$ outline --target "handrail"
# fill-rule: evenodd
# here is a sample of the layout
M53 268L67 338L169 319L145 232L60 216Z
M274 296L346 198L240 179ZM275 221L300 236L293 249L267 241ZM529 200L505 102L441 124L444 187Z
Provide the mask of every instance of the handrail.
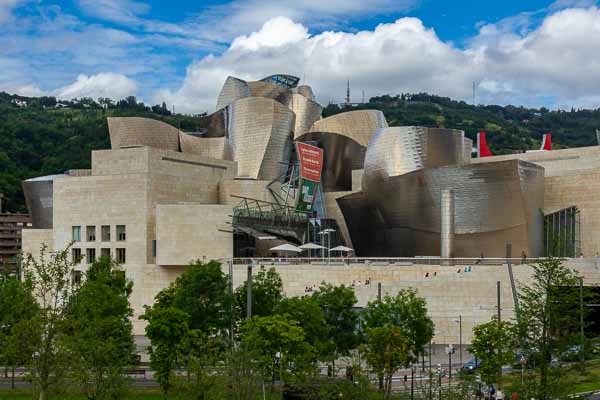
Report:
M355 265L366 265L381 266L390 265L401 266L405 263L405 266L415 265L470 266L482 265L497 266L507 264L509 260L513 265L519 265L528 264L547 259L542 257L536 258L505 258L501 257L495 258L452 258L430 257L323 257L272 257L270 258L224 258L219 260L226 263L231 259L234 265L275 265L279 264L292 265L310 264Z

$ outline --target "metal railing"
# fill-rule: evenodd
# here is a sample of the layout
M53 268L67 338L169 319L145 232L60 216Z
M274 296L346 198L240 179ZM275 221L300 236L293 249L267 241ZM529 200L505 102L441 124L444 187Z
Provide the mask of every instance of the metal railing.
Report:
M319 265L361 265L384 266L436 265L449 266L474 266L479 265L498 266L510 263L514 265L530 264L545 258L452 258L430 257L408 257L404 258L388 257L328 257L273 257L271 258L243 258L221 259L222 262L226 263L230 260L236 265L304 265L308 264Z

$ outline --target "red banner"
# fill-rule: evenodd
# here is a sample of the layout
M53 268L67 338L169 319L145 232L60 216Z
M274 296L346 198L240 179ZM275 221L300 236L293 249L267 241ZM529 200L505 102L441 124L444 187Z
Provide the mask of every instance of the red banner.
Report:
M300 177L315 182L320 182L323 163L323 149L304 143L299 142L297 145L297 149L300 166Z

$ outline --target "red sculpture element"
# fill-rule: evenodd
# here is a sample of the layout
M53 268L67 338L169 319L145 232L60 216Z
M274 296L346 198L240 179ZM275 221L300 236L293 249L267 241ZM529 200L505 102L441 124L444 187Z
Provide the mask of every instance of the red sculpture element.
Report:
M551 137L551 133L546 133L548 134L544 134L543 137L541 148L540 150L544 151L548 151L552 150L552 144Z
M492 156L492 154L487 144L486 139L485 133L486 132L482 131L478 133L477 140L477 151L478 157L487 157Z

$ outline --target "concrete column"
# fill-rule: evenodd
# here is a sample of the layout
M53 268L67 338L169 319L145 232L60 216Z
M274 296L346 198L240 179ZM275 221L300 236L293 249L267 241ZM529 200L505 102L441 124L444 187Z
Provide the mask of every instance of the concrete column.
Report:
M441 195L441 247L440 256L443 258L448 258L453 256L454 236L454 194L452 190L442 190Z

